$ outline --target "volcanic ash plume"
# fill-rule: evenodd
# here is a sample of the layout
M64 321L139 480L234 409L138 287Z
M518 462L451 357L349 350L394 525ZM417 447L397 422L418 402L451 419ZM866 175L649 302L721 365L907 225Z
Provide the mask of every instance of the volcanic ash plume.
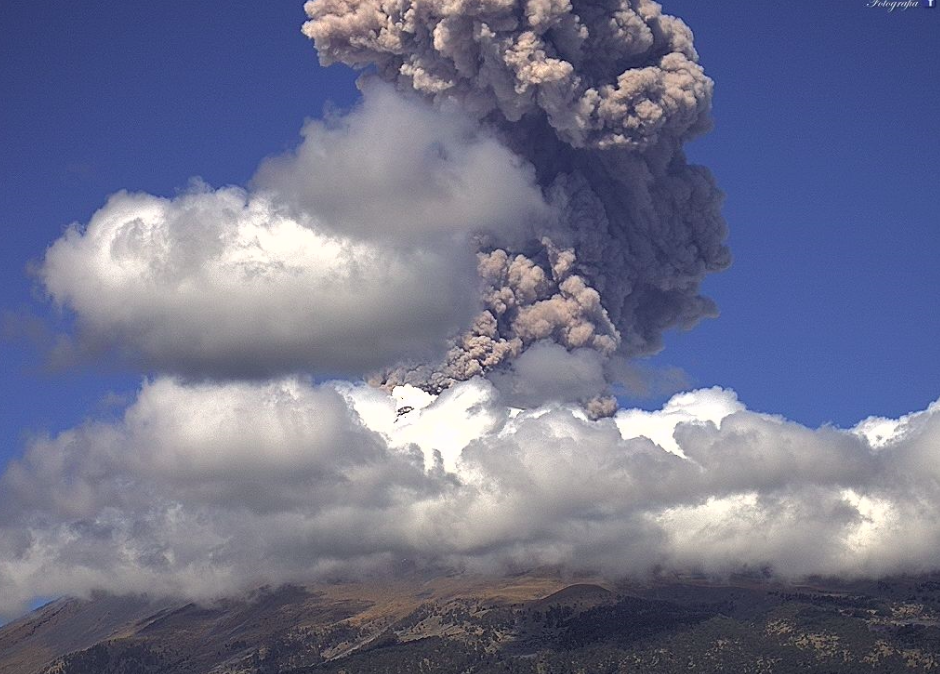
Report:
M441 366L401 367L384 375L385 385L409 383L434 391L507 364L537 341L550 340L570 350L589 348L603 354L643 355L661 349L663 331L674 326L687 327L716 312L712 301L698 293L705 274L726 268L730 261L720 209L721 196L708 169L687 164L682 142L708 129L713 84L698 64L690 30L679 19L662 14L659 5L649 0L527 0L314 0L306 4L305 34L313 39L324 66L337 61L357 68L373 67L378 76L408 93L416 93L442 108L457 107L475 117L515 153L533 165L544 196L558 213L534 239L513 249L492 237L482 239L479 256L483 310L469 331L458 337Z

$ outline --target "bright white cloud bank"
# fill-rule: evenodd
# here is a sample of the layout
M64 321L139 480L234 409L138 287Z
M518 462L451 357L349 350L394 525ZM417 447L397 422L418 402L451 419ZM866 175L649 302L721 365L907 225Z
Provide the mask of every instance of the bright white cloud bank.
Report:
M405 387L391 394L345 381L318 385L292 378L262 383L186 384L170 377L147 381L120 421L87 424L51 437L34 440L0 480L0 612L13 613L34 595L82 594L95 588L175 593L196 597L228 593L263 582L297 581L400 563L495 570L557 564L621 575L642 574L656 568L726 572L767 567L784 576L815 574L865 575L932 568L940 538L940 403L891 423L891 437L871 434L887 420L866 421L853 429L811 428L747 410L730 391L715 388L678 394L662 410L650 413L624 410L611 419L589 420L578 405L548 404L522 411L506 405L499 390L482 378L462 383L435 398Z
M441 112L374 86L356 111L330 122L309 121L297 151L264 163L250 190L231 187L214 190L200 184L172 199L118 192L83 226L75 225L49 248L39 272L50 297L75 313L85 348L117 350L156 369L192 375L260 377L298 371L361 374L408 358L421 360L441 356L449 338L468 326L480 306L474 237L487 236L510 240L548 212L530 168L462 116Z

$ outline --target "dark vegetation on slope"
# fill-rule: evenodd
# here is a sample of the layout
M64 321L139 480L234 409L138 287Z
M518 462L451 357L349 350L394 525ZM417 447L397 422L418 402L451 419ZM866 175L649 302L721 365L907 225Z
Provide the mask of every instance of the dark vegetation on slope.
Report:
M375 587L345 584L260 590L248 596L204 606L104 596L55 602L0 630L0 674L373 674L415 673L518 674L724 672L753 673L826 672L852 674L863 672L930 672L940 669L940 585L935 578L888 579L871 583L820 583L795 588L751 579L717 585L690 580L605 588L593 583L567 584L560 579L534 576L493 581L450 579L390 583Z

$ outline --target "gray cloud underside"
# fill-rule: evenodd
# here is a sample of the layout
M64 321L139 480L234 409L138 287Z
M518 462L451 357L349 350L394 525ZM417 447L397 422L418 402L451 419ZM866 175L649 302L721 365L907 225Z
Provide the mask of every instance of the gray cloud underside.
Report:
M766 566L787 577L809 574L869 575L931 568L940 542L937 445L940 440L940 404L898 420L871 419L850 430L811 428L745 409L728 390L710 389L678 395L660 411L621 410L612 418L592 422L578 405L554 404L522 411L508 407L494 385L478 378L455 386L435 399L415 389L399 388L394 394L349 383L314 385L293 378L264 383L186 384L168 377L147 382L119 422L89 423L57 435L32 440L24 457L12 463L0 482L0 612L13 613L34 595L84 594L93 589L178 594L196 598L227 594L263 582L297 581L376 568L408 558L421 565L493 571L556 564L620 575L640 575L655 567L721 573ZM407 403L416 409L398 417L395 408Z

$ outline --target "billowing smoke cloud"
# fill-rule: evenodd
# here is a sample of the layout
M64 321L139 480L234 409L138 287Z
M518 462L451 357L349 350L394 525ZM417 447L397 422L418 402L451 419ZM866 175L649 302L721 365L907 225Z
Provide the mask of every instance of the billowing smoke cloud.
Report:
M540 186L559 213L526 246L510 248L492 242L483 248L479 270L485 281L484 309L467 332L458 338L442 364L398 368L384 374L386 384L413 383L433 391L490 370L520 355L529 345L548 338L570 350L588 348L605 355L617 352L630 356L658 351L663 331L674 326L689 327L716 312L713 303L698 293L703 276L729 265L719 193L707 169L686 164L682 143L708 128L712 83L698 64L689 29L650 0L597 0L447 2L443 0L315 0L307 2L304 32L314 40L322 62L367 67L405 92L421 94L442 109L457 108L474 115L536 169Z
M210 597L266 583L307 580L409 562L424 569L508 570L555 564L621 576L661 569L717 573L768 567L781 575L868 575L931 568L940 539L940 403L898 420L868 419L852 429L811 428L746 409L729 390L713 389L678 394L660 411L616 410L608 386L623 377L626 358L659 350L663 331L715 313L713 304L698 293L703 277L728 265L718 191L707 170L686 164L681 144L707 127L712 85L699 66L688 29L647 0L482 2L315 0L306 28L324 60L373 67L362 105L350 114L308 124L297 151L265 161L248 189L195 186L174 198L118 193L83 227L75 225L48 249L38 272L53 301L74 313L82 347L113 350L156 371L118 421L88 423L50 437L35 438L0 478L0 613L14 613L32 597L107 590ZM379 386L311 378L377 370Z
M777 417L748 411L732 392L716 388L679 394L657 412L619 411L613 418L592 421L578 404L555 404L523 410L505 405L503 394L484 378L460 383L436 397L406 386L392 392L343 382L315 385L297 378L255 383L198 384L160 378L147 382L119 422L91 422L52 437L36 438L0 480L0 612L13 613L33 595L82 594L96 588L207 597L235 592L263 582L302 581L388 567L407 559L420 568L501 571L551 564L621 576L643 574L653 569L721 573L768 568L785 578L811 574L870 575L932 568L940 538L940 466L935 449L940 441L940 403L898 420L871 419L848 431L829 427L813 430Z
M75 225L48 249L39 273L51 298L77 315L81 347L92 350L111 349L159 370L209 377L263 377L297 371L357 375L404 359L440 358L453 335L469 326L480 307L475 237L484 236L510 241L524 236L525 228L551 215L528 166L462 115L436 112L420 102L406 100L384 87L376 87L367 93L361 106L345 117L306 124L303 143L294 153L265 162L250 190L230 187L213 190L198 183L185 193L170 199L143 194L116 193L85 227Z
M264 161L249 189L198 187L173 199L123 193L113 196L85 227L75 226L48 250L39 272L49 296L76 315L80 349L93 352L110 351L153 370L216 378L373 373L370 381L388 388L408 383L437 394L458 381L492 373L505 385L536 360L547 363L545 344L554 342L553 362L596 359L605 384L580 382L580 402L596 417L617 409L609 384L617 379L611 360L657 352L665 330L715 314L714 304L698 292L705 275L729 265L719 192L706 168L687 165L681 144L708 128L712 84L698 64L689 28L647 0L605 3L531 2L444 3L319 0L305 5L311 19L303 28L315 41L322 61L374 67L379 76L363 80L364 103L350 114L307 124L297 151ZM550 385L541 399L538 386L524 396L531 404L554 399ZM512 363L532 348L541 349L517 366Z

